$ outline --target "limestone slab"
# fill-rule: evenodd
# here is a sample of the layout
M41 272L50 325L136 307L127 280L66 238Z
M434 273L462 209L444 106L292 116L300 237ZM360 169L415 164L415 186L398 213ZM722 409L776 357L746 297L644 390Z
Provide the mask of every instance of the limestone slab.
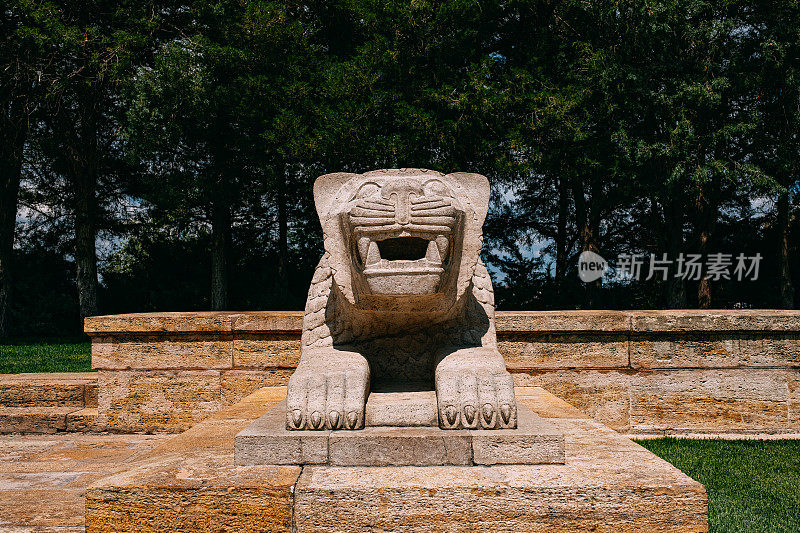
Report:
M0 407L0 433L53 433L66 430L66 418L68 414L79 409L75 407Z
M697 532L708 531L705 488L658 457L602 425L564 409L562 401L539 389L517 389L518 402L535 402L540 412L563 413L565 417L547 419L565 434L565 463L556 465L384 467L309 466L302 468L286 466L234 466L229 446L234 434L260 415L286 390L278 387L261 390L139 458L132 469L99 481L86 492L86 531L192 531L225 530L260 531L390 531L413 532L448 531L466 532L501 531L640 531Z
M92 338L92 367L96 369L113 370L203 369L227 369L233 367L233 339L231 334L189 333L191 334L153 336L149 335L130 335L122 337L100 336Z
M273 333L292 333L299 334L302 330L302 325L303 313L292 311L251 311L238 314L233 323L233 330L238 337L242 334Z
M154 431L182 431L201 421L221 408L220 372L215 370L172 370L168 371L99 371L98 423L111 431L143 432Z
M234 465L234 437L285 395L285 387L267 387L259 390L233 406L225 408L187 431L169 439L140 457L126 470L98 481L86 491L86 531L91 532L123 531L148 532L175 530L182 531L292 531L293 490L301 468L292 466L259 466L243 468Z
M233 341L233 368L250 369L295 368L299 362L301 348L299 334L295 332L287 332L278 331L266 333L237 333Z
M4 532L75 532L84 530L84 491L89 484L114 472L125 469L127 460L150 449L165 436L73 434L52 434L0 435L0 529Z
M631 379L644 372L672 369L686 371L672 376L688 379L684 386L693 389L694 369L725 369L731 380L748 380L748 375L737 370L755 369L754 381L761 382L761 369L792 373L799 369L800 319L798 311L755 310L645 311L598 311L498 312L496 320L499 349L514 373L516 385L542 385L615 429L630 431ZM281 374L296 363L303 312L230 312L222 313L162 313L92 317L86 320L86 332L96 338L134 339L146 336L188 341L191 337L212 339L222 334L233 335L233 363L243 373L233 374L222 368L220 400L215 405L179 379L170 395L184 394L183 409L200 414L219 409L259 386L283 383ZM729 415L737 410L719 409L710 397L689 408L699 415L706 404L712 406L698 431L779 431L786 428L786 418L774 418L774 427L764 427L765 419L759 411L765 404L751 404L756 411L742 414L741 424L734 426ZM140 392L98 416L114 419L113 431L182 430L188 422L164 419L154 426L126 422L138 418L153 405L153 394ZM622 348L606 341L619 335L630 335L631 367L617 367L623 360ZM31 387L29 392L37 401L48 398L58 404L58 396L42 388L40 394ZM790 391L787 419L797 421L800 410ZM649 420L659 420L662 403L639 403L639 409L654 408ZM84 405L91 408L95 402L88 386ZM250 345L237 356L236 346L239 339ZM672 423L664 417L665 426L653 427L655 431L669 431ZM161 375L166 368L141 371ZM11 405L4 398L0 385L0 404ZM80 406L76 394L66 400ZM157 366L171 365L167 356ZM201 356L193 364L205 364ZM170 382L161 382L166 391ZM17 399L20 388L13 389ZM122 392L114 384L115 394ZM154 350L152 358L161 356ZM748 428L749 421L758 424Z
M97 425L98 410L95 406L94 408L85 408L67 414L65 422L65 429L69 432L80 432L99 431L103 430Z
M282 386L286 385L291 374L291 369L266 369L262 370L228 370L222 371L220 376L221 382L221 399L222 405L227 406L232 405L263 387Z
M552 370L542 371L514 372L514 385L540 387L557 396L584 413L618 431L626 431L630 425L630 385L633 372L618 370Z
M750 309L752 310L657 310L631 311L631 332L647 332L749 331L797 332L800 328L800 310Z
M789 406L789 424L794 427L800 426L800 371L790 371L787 376L788 384Z
M136 313L85 317L84 322L84 331L92 337L101 335L145 333L191 333L195 332L218 333L232 333L232 324L239 313L225 312L159 312L157 313Z
M292 490L300 470L298 467L257 466L244 469L232 465L232 457L221 453L182 461L174 456L166 460L155 460L147 467L136 468L119 475L106 478L86 492L86 533L115 531L148 532L177 531L251 531L256 532L291 531L293 499Z
M519 402L524 404L540 417L545 418L571 418L586 419L590 418L587 414L576 408L562 399L557 397L540 387L524 386L515 386L515 396Z
M630 312L620 311L586 310L578 311L508 311L498 312L496 319L498 332L584 332L589 333L612 332L628 332L630 328L631 317Z
M2 512L0 519L0 528L7 533L30 532L72 532L83 531L82 519L83 495L83 490L53 489L49 490L35 489L17 489L13 490L0 490L0 508Z
M438 428L412 427L395 428L391 427L369 427L362 430L350 431L331 431L329 439L329 465L359 466L413 465L417 466L438 465L472 465L471 438L467 430L442 430Z
M736 331L800 331L800 310L753 310L646 310L624 311L584 310L552 311L498 311L496 318L498 332L514 331L527 332L579 332L596 333L600 332L713 331L719 330ZM91 336L108 334L156 332L229 332L253 333L294 332L299 334L302 329L303 311L248 311L244 312L202 312L140 313L87 317L84 321L84 331Z
M796 332L697 332L636 334L631 337L630 346L631 367L645 369L674 368L727 368L750 367L787 367L800 366L800 335Z
M48 407L84 406L86 399L86 388L96 381L96 376L92 373L56 373L52 374L40 373L25 373L21 374L0 375L0 406L9 407L27 407L31 406Z
M97 375L98 374L94 373L91 381L86 383L84 387L84 407L91 408L96 408L98 405L98 392Z
M783 370L764 369L730 370L697 370L654 371L637 375L631 382L631 427L633 431L646 431L660 429L692 431L713 430L719 431L752 430L760 428L785 428L788 420L789 399L787 393L787 373Z
M539 333L534 330L525 332L504 332L498 334L498 348L503 355L509 370L588 368L626 368L629 362L627 334L623 333Z
M511 532L526 531L640 531L695 532L708 531L705 488L661 459L591 419L562 419L553 421L567 436L566 462L562 465L383 467L348 467L316 466L304 468L295 490L295 527L298 532L400 531Z
M438 427L438 415L435 391L416 391L412 392L371 392L366 403L365 426L424 427Z

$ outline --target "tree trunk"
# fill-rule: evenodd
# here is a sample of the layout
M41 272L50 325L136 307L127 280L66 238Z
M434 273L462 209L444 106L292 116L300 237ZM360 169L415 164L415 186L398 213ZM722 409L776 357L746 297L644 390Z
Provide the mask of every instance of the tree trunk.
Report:
M698 252L704 261L706 260L709 250L717 215L717 210L716 205L711 197L711 192L717 185L713 182L708 189L704 185L699 185L697 199L696 203L698 211L699 230L698 235ZM711 309L712 301L711 286L710 281L704 274L699 281L697 291L698 307L702 309Z
M573 194L575 209L576 224L578 232L578 241L582 251L592 250L592 242L590 237L589 218L587 210L586 200L580 183L573 184Z
M555 282L557 293L561 293L566 272L567 266L567 222L569 203L568 191L563 179L560 178L558 188L558 209L556 235L556 254L555 277Z
M596 242L598 225L597 217L589 211L581 182L577 179L573 185L573 197L575 204L576 223L578 230L580 247L582 252L589 251L597 253L598 249ZM596 305L598 294L602 286L602 278L587 284L587 304L588 308L592 308Z
M7 129L1 141L3 144L0 148L0 339L8 336L10 332L10 309L11 305L13 248L15 235L17 207L21 174L23 149L27 131L26 116L12 102L10 119L7 123Z
M217 193L212 203L212 239L211 262L211 310L225 310L228 306L228 278L229 268L228 259L230 247L231 225L231 209L225 194Z
M284 178L278 189L276 199L278 210L278 254L277 275L278 291L282 297L285 297L288 286L288 226L287 199L285 193L286 186L285 173L284 171Z
M777 220L778 236L779 258L779 307L785 309L791 309L794 305L794 292L792 284L790 267L789 262L789 228L790 224L789 207L789 197L788 192L780 195L777 204Z
M75 249L76 277L79 301L79 310L81 319L97 314L98 307L97 300L97 270L96 239L97 229L96 225L98 161L98 94L87 91L83 95L80 112L82 126L80 130L79 146L75 146L71 163L75 200Z
M96 174L93 167L86 168L75 177L76 192L75 231L75 255L80 314L81 318L97 314L97 270L96 247Z
M676 277L676 264L675 262L682 251L683 243L683 214L680 208L679 202L673 198L667 202L664 209L665 219L665 240L667 257L672 263L666 285L666 307L672 309L681 309L687 307L685 281Z

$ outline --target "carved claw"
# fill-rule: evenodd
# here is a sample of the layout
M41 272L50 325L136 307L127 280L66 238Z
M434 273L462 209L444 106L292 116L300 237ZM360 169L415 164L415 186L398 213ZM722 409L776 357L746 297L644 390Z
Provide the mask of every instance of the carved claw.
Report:
M464 408L464 415L467 425L472 425L475 418L476 412L474 406L467 404Z
M502 419L504 424L508 424L511 416L511 407L507 404L502 404L500 407L500 411Z
M436 393L440 427L449 429L456 428L490 430L515 426L516 416L512 375L506 370L501 354L496 348L480 346L456 349L441 357L436 367L435 376ZM452 405L456 407L455 417L448 417L447 408Z
M331 411L329 414L329 424L331 429L337 429L339 425L339 413L336 411Z
M487 403L488 404L484 404L482 411L485 422L487 426L491 426L492 421L494 413L494 409L492 405Z
M358 429L363 426L365 399L369 389L369 365L363 356L354 352L334 350L327 351L322 349L309 354L299 364L290 378L287 388L286 404L287 408L286 427L290 430Z
M295 428L300 428L302 424L302 412L300 409L296 409L292 411L291 415L293 424Z
M445 409L445 417L447 421L449 426L453 426L456 424L457 416L457 412L454 406L448 405Z

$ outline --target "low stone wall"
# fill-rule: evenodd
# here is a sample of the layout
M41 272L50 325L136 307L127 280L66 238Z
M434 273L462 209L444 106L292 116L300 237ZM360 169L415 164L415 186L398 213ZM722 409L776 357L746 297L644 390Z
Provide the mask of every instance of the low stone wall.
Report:
M639 433L726 432L796 432L800 427L800 311L749 310L745 311L597 311L497 312L498 343L518 386L541 386L618 431ZM86 318L85 330L92 338L92 363L99 370L98 424L114 431L181 431L261 387L285 384L299 359L302 312L221 312L217 313L168 313L117 315Z

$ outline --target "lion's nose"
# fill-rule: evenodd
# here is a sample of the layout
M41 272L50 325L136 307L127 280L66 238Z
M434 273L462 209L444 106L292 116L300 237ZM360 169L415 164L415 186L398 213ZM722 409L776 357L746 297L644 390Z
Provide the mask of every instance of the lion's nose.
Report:
M382 191L384 198L389 198L393 199L395 206L395 222L400 225L406 225L410 224L411 218L410 214L411 196L419 197L424 194L421 188L418 184L408 183L399 183L395 182L388 185Z
M406 225L410 223L410 193L401 194L403 193L393 194L395 198L395 221L401 225Z

